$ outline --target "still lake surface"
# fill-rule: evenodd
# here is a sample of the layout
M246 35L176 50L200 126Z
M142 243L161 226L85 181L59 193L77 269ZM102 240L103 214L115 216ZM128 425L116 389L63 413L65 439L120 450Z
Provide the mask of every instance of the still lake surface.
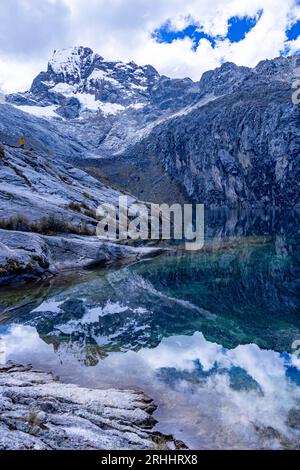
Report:
M300 339L300 233L299 214L289 211L284 213L264 212L243 213L214 211L205 214L205 247L199 252L184 252L179 245L175 251L153 259L130 265L69 273L47 282L16 288L0 290L0 330L7 360L31 364L35 367L54 372L63 381L75 383L88 387L115 387L141 389L154 399L158 407L154 415L159 421L157 429L166 433L172 433L193 449L219 449L292 448L300 446L300 357L295 350Z

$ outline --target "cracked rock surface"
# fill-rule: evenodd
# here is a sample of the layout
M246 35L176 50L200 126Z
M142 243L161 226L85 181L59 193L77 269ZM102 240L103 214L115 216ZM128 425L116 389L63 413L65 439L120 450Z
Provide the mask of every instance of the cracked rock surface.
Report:
M9 363L0 367L0 450L24 450L79 449L84 450L93 449L97 450L106 449L122 450L129 449L148 449L159 448L163 445L167 448L175 448L183 444L176 442L169 436L164 436L152 430L155 420L151 415L155 409L154 403L141 392L114 389L104 390L82 388L76 385L66 384L61 383L50 374L34 370L29 366L22 366Z

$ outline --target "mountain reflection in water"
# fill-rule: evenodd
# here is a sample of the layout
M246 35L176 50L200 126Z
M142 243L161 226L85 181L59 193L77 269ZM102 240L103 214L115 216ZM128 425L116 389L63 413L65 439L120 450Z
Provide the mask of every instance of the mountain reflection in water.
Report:
M297 214L260 213L246 214L215 212L206 213L206 241L204 249L198 253L177 251L145 262L123 267L79 272L21 290L8 289L0 292L0 329L6 347L7 359L23 362L31 362L34 366L55 372L64 380L91 386L141 387L158 402L159 429L174 434L193 448L294 448L300 445L300 361L292 350L292 344L300 335L300 276L299 219Z

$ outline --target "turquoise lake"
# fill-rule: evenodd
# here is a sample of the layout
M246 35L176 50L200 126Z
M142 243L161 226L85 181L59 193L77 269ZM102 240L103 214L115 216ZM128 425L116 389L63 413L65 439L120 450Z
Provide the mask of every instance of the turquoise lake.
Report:
M265 212L241 214L216 212L206 213L205 247L199 252L185 252L178 243L173 250L156 258L129 265L65 273L50 281L0 290L0 330L4 360L11 360L54 372L63 381L81 384L87 387L115 387L141 389L154 399L158 407L154 416L158 421L157 430L172 434L193 449L274 449L299 447L300 437L300 341L300 231L299 216L293 212L282 214Z

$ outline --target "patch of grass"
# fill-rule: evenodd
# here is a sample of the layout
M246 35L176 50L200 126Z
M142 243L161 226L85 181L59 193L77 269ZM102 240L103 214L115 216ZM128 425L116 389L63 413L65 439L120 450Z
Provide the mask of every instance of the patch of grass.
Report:
M79 213L81 213L87 216L88 217L95 219L96 213L96 211L92 209L85 203L84 202L80 203L75 202L71 202L66 206L67 208Z
M0 277L2 276L6 276L10 274L17 274L22 272L31 271L33 270L33 266L30 262L26 265L22 265L19 261L9 258L8 258L5 265L1 266L0 267Z
M79 235L88 235L90 236L95 235L95 230L89 228L86 223L78 225L74 225L63 220L54 215L47 216L42 218L39 222L30 222L25 216L17 215L19 216L12 217L8 219L0 219L0 228L7 230L21 231L26 232L33 232L38 233L44 235L54 235L66 233L74 234Z
M3 159L5 157L5 153L4 149L0 144L0 159Z
M45 268L49 268L50 264L48 260L47 259L37 255L33 255L35 256L32 256L32 260L38 263L40 267Z
M75 202L71 201L73 202L71 202L67 205L67 209L68 208L76 212L82 213L81 212L81 205L79 203Z
M82 202L81 205L82 209L89 210L89 207L86 203Z
M83 211L85 216L95 219L96 215L96 211L92 209L88 208L89 209L86 209Z
M0 228L7 230L22 231L26 231L24 232L30 231L31 225L29 221L25 216L21 215L17 215L17 216L9 218L10 219L0 219Z
M30 413L28 417L28 423L33 426L34 425L36 424L38 420L37 417L37 412L34 411L30 412Z
M19 262L16 260L11 259L7 259L6 268L7 272L17 272L21 270L21 266Z
M159 451L164 450L170 450L170 448L168 445L168 443L165 437L161 435L157 435L159 436L155 436L154 439L153 450Z
M47 429L47 427L44 423L44 420L39 417L39 415L38 411L31 411L28 417L27 416L27 421L29 425L29 431L28 429L29 434L33 435L35 436L39 434L40 429ZM26 417L25 420L26 422Z
M86 203L82 202L81 205L84 215L95 219L96 215L96 211L95 210L90 208Z
M36 226L35 230L32 230L45 235L52 235L64 233L70 233L80 235L95 235L88 227L86 223L78 225L78 226L64 221L60 219L53 215L43 218L40 221Z

